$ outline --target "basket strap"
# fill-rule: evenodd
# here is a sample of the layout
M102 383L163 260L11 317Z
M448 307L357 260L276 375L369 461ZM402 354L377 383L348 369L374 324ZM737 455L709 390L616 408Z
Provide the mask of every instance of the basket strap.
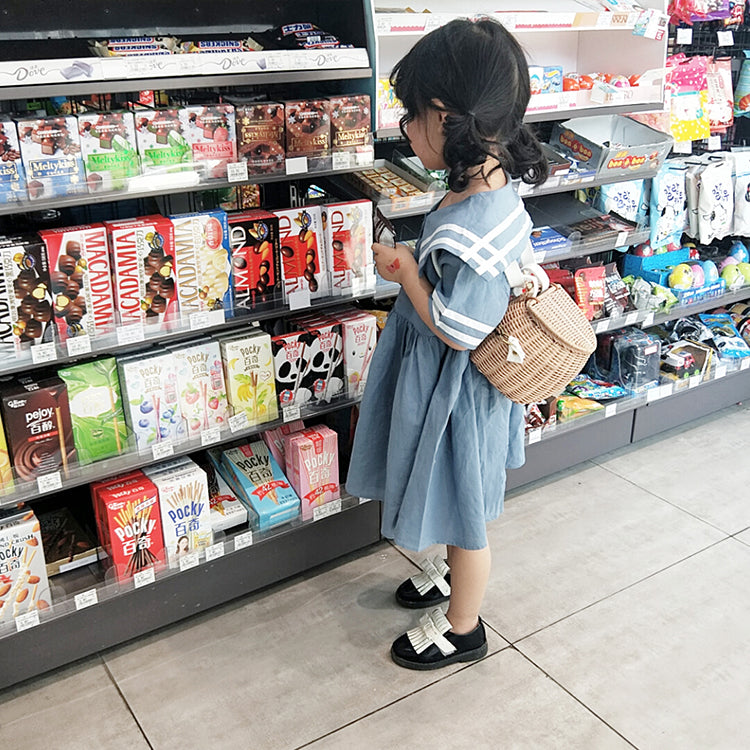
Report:
M515 296L531 292L535 296L549 287L549 279L545 271L535 261L533 248L529 240L519 259L509 264L504 271L512 291Z

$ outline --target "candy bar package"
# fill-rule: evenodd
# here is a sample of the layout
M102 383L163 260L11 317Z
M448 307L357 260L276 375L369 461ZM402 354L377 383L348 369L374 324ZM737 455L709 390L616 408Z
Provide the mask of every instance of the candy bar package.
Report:
M248 522L248 511L246 507L234 494L224 478L210 460L204 459L199 461L199 466L206 472L209 497L211 525L213 534L225 531Z
M60 196L79 194L87 192L76 117L27 118L16 120L21 154L26 174L28 195L30 199L48 199Z
M374 316L366 312L353 312L348 314L337 315L336 319L340 324L343 343L344 375L346 386L346 395L350 398L357 398L362 396L367 380L370 364L377 341L377 322Z
M114 272L114 290L116 306L120 322L126 324L136 321L155 323L174 320L178 317L178 300L175 265L174 227L170 219L157 215L130 220L105 222Z
M330 103L325 99L285 101L286 152L288 158L303 156L308 157L308 166L314 169L327 167L326 158L330 154L331 140Z
M74 443L66 383L54 375L37 380L24 376L13 380L3 386L0 399L4 424L13 467L18 478L24 481L30 481L44 475L59 471L66 477L70 466L76 459L76 451Z
M137 450L142 451L157 443L163 442L182 443L186 437L186 430L181 412L178 391L175 359L171 353L150 355L142 353L118 359L118 372L122 393L126 423L135 436Z
M268 334L257 332L220 339L221 355L223 360L228 400L234 414L245 411L250 426L274 420L278 417L278 405L276 396L271 338Z
M63 506L49 511L40 512L38 516L46 565L46 572L49 577L98 562L98 543L78 522L68 507Z
M233 487L239 494L253 509L256 518L251 518L251 522L257 523L257 529L263 531L296 518L300 511L300 501L262 439L254 442L225 450L222 454L222 462L231 476Z
M0 423L0 489L5 490L12 488L13 484L13 474L5 435L5 431L1 420Z
M51 600L39 522L32 510L27 509L0 510L0 623L10 622L19 615L35 610L45 610L49 608Z
M115 358L104 358L64 368L58 371L59 377L66 383L75 445L79 462L85 464L118 455L128 449L126 425Z
M231 251L232 278L235 309L253 309L256 305L282 298L281 267L279 241L279 220L274 214L261 210L251 210L243 212L228 214L229 236Z
M49 343L55 340L55 325L53 321L52 295L47 252L44 243L36 236L9 238L0 238L0 355L13 355L32 346Z
M285 114L284 105L276 102L262 102L236 108L236 120L238 151L238 158L248 163L248 174L253 175L275 174L284 172L285 162Z
M26 178L20 151L20 146L16 126L12 120L0 116L0 204L18 201L26 199Z
M276 390L281 407L297 405L301 406L312 399L312 392L308 386L312 385L305 379L309 364L309 353L313 335L303 331L287 333L272 337L272 348L275 376Z
M344 203L328 204L322 208L327 264L331 273L331 295L336 296L347 294L356 294L374 290L376 281L374 259L372 252L373 232L372 203L368 199Z
M317 206L273 211L279 221L279 238L285 299L293 292L309 291L312 300L330 295L329 270L326 257L321 208Z
M359 148L370 145L371 139L371 120L370 97L366 95L335 96L329 99L329 106L331 129L331 144L334 151L342 151L346 150L355 151Z
M60 342L81 335L93 336L113 331L115 321L111 269L106 230L104 224L92 224L59 229L44 230L39 233L46 246L49 262L54 319L57 325L57 334Z
M182 416L186 423L188 438L198 438L204 430L226 426L228 411L227 398L219 344L216 340L206 339L190 345L177 345L171 348L176 366L178 389Z
M294 420L273 429L264 431L261 436L282 471L286 473L286 463L284 449L284 440L286 436L305 428L303 420Z
M233 308L232 298L229 235L226 212L219 210L214 210L170 217L174 228L175 258L179 307L182 319L188 321L192 313L204 311L223 310L231 312Z
M174 109L138 111L135 115L136 140L143 174L161 174L191 170L192 155L191 146L185 136L179 111Z
M606 295L606 272L604 266L587 266L576 271L574 275L576 292L576 301L588 320L594 320L601 317Z
M180 110L179 115L184 136L190 145L194 170L198 172L199 164L205 163L207 178L227 179L227 163L237 161L235 121L235 110L231 104L215 104L217 105L190 106Z
M286 24L266 31L253 33L252 39L247 41L253 43L253 49L316 49L343 48L353 46L341 42L339 38L309 22Z
M298 433L294 433L285 438L285 454L287 458L287 467L293 467L287 474L301 502L301 514L304 521L313 518L313 508L340 498L338 454L338 436L333 430L323 425Z
M129 475L92 484L91 490L98 523L100 540L109 558L118 580L126 580L145 568L163 568L166 562L162 515L157 487L142 471L136 471Z
M208 486L206 472L190 460L178 466L164 468L157 465L144 470L146 474L156 486L158 490L164 536L164 542L170 567L178 567L180 559L186 554L204 549L213 543Z
M311 335L305 355L308 364L303 375L302 386L310 391L312 402L328 402L332 399L344 394L344 382L343 343L341 333L341 324L331 318L322 316L310 319L304 323L297 322L297 326Z
M78 115L78 121L81 149L89 192L94 193L122 190L128 188L128 179L141 174L136 140L133 114L129 112L101 112Z

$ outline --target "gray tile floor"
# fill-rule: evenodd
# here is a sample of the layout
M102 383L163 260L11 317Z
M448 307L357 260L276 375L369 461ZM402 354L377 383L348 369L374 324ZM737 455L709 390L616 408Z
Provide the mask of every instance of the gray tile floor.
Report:
M750 497L750 407L738 407L601 458L511 494L504 515L490 527L494 567L483 615L491 630L489 655L482 662L435 673L412 673L390 664L389 642L412 624L416 615L396 608L392 590L415 569L409 557L386 543L257 595L253 595L0 694L0 747L34 748L239 748L268 749L398 748L419 749L502 748L744 750L750 746Z

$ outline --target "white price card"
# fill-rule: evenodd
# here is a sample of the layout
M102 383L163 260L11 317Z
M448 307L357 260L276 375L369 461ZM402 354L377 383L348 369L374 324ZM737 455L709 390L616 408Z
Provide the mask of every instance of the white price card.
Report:
M374 148L370 146L368 147L361 147L355 154L355 161L356 165L362 167L372 165L374 161Z
M595 328L595 333L599 333L607 331L609 324L609 320L603 320L596 323Z
M542 428L536 428L529 431L528 436L528 444L532 445L540 442L542 438Z
M38 490L40 494L55 491L61 489L62 485L61 472L57 471L37 477Z
M81 335L68 339L66 343L69 357L78 356L87 354L91 352L91 341L89 335Z
M727 374L727 365L716 365L715 371L714 378L719 379L725 377Z
M352 165L352 160L353 154L348 152L333 152L332 157L332 170L342 170L351 169Z
M308 164L307 157L303 156L301 157L297 157L287 158L285 163L286 165L286 174L289 175L304 174L308 172Z
M57 360L57 351L54 343L51 342L31 347L32 361L34 365L41 364Z
M679 45L691 45L693 37L693 32L692 28L687 27L685 28L678 28L676 35L676 43Z
M155 571L153 567L149 567L134 574L133 580L134 582L134 588L137 589L155 582Z
M145 338L144 326L142 322L125 325L117 329L117 338L119 346L143 342Z
M285 423L295 421L301 419L301 409L299 405L289 405L283 407L283 419Z
M183 555L179 560L179 567L181 572L191 569L198 566L199 562L199 551L193 551Z
M21 632L37 626L40 624L39 614L38 610L31 610L33 611L17 616L15 619L16 628L17 632Z
M210 324L209 311L201 311L197 312L191 313L189 317L189 323L191 331L206 329Z
M174 455L174 444L166 441L152 445L152 453L154 460L159 460L170 457Z
M246 182L249 178L247 161L231 162L227 164L227 178L229 182Z
M717 32L717 36L718 46L723 47L728 47L734 45L734 41L733 32L730 30L723 30Z
M662 392L660 387L653 387L648 390L646 396L647 394L647 403L651 403L658 400L662 399Z
M655 317L653 312L649 312L643 322L643 326L646 327L653 325L654 321L654 317Z
M688 385L689 389L695 388L700 385L702 378L700 374L689 377Z
M633 325L637 322L638 316L638 312L634 311L627 314L625 321L625 325L629 326Z
M721 139L720 135L711 135L707 140L707 151L714 151L721 150Z
M301 289L289 293L288 296L289 308L293 311L295 310L309 308L311 304L310 289Z
M628 235L629 233L626 231L622 231L618 233L616 244L617 248L627 245Z
M231 416L230 416L228 420L231 432L234 433L249 428L249 422L247 412L243 411Z
M750 369L750 358L746 357L741 360L740 370L743 371L749 369Z
M201 445L205 447L206 446L211 445L220 441L221 437L220 427L216 426L211 428L206 429L201 432Z
M206 562L209 562L219 558L223 557L225 553L224 542L218 542L214 544L209 546L205 550L206 558Z
M615 416L617 412L617 404L613 403L605 406L605 418L609 418Z
M660 388L661 393L661 397L664 398L671 396L673 392L673 385L670 383L663 385Z
M313 521L317 521L321 519L341 512L342 508L342 504L341 499L337 499L313 508Z
M693 146L692 141L675 141L673 144L672 151L674 154L691 155Z
M237 535L234 539L234 550L237 551L248 547L252 545L253 541L253 535L252 531L247 531Z
M94 605L98 604L98 595L96 589L91 589L74 596L76 611L81 610Z

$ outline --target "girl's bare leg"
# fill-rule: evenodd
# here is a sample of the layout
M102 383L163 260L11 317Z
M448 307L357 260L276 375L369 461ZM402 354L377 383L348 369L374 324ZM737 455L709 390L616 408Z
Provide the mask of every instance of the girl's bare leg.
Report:
M466 550L458 547L447 546L447 556L451 577L451 592L447 618L451 624L453 633L465 634L471 631L477 626L479 613L489 578L491 562L491 555L489 546L479 550Z

